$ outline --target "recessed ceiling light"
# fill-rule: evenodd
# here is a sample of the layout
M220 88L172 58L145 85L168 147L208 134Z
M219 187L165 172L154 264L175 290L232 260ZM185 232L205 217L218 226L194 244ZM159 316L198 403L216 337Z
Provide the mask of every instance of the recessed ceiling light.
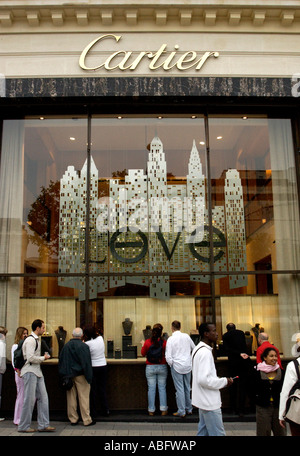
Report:
M76 141L74 140L77 138L73 137L68 138L72 141Z
M38 118L41 120L42 120L46 119L43 117Z
M243 120L247 120L249 118L247 116L243 116L242 118Z
M194 119L198 117L196 115L192 115L191 118Z
M205 145L205 142L204 141L200 141L199 144L201 145Z
M217 139L220 140L224 138L222 136L218 136Z
M162 119L163 117L162 116L158 116L158 119Z
M122 119L122 116L119 116L116 118L121 119Z

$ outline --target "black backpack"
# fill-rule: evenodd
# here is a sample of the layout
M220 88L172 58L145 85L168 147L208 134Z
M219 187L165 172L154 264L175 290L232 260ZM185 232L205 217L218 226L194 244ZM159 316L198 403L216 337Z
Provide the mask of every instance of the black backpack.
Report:
M25 361L22 350L22 347L25 339L22 340L21 339L18 345L18 346L14 352L14 366L15 368L21 370L24 365L26 361ZM37 349L38 345L38 341L36 338L36 346L35 350ZM34 337L31 335L27 336L30 337Z
M299 364L296 358L293 361L297 375L298 380L296 382L290 390L286 404L286 410L285 408L284 418L286 422L300 424L300 416L299 412L300 408L299 407L300 403L299 398L300 400L300 379Z
M153 344L149 347L149 349L147 353L147 360L152 364L160 364L163 358L163 341L161 340L160 339L158 347Z

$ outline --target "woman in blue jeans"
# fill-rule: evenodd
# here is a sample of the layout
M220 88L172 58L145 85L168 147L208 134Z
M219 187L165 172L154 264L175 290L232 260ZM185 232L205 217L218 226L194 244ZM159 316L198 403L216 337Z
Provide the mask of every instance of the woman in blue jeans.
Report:
M158 323L153 326L151 338L145 341L141 351L141 354L147 358L146 363L146 375L148 387L148 412L150 416L154 416L155 411L156 384L158 386L159 398L161 415L168 415L166 386L168 373L167 363L165 357L166 341L161 338L162 334L163 326Z

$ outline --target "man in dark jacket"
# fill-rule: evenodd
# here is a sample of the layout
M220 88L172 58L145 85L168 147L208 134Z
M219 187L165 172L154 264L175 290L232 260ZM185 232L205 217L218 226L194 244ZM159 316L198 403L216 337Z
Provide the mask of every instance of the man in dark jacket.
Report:
M235 323L229 323L226 327L227 331L223 336L223 344L224 350L228 357L229 376L233 378L237 376L239 377L234 383L230 391L231 410L241 416L244 414L245 410L246 393L248 388L247 380L252 364L249 356L247 353L247 348L245 334L243 331L236 329Z
M83 332L81 328L75 328L72 334L73 338L62 349L59 359L58 373L62 377L72 378L73 382L73 387L67 391L67 411L68 417L72 425L78 424L79 418L77 411L77 396L84 426L89 426L97 423L91 419L89 402L90 392L90 385L93 377L90 351L88 346L82 341Z

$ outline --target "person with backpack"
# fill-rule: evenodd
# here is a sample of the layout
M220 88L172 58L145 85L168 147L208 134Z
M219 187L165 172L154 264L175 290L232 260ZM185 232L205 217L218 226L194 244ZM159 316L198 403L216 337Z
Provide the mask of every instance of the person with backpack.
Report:
M166 341L162 339L162 333L163 327L159 322L153 326L151 339L146 339L141 350L141 355L146 357L146 376L148 387L148 412L150 416L154 416L155 412L156 385L158 387L160 408L161 414L163 416L168 414L166 386L168 373L168 369L165 356L166 345Z
M300 377L300 366L299 368L300 360L300 356L294 360L289 362L286 367L285 377L280 395L279 410L279 423L282 428L286 428L285 412L288 398L292 389L296 388L296 386L300 387L300 380L298 379L298 375L297 370L298 370ZM300 424L293 422L289 422L290 430L292 436L300 436ZM296 370L296 366L298 369Z
M25 363L21 370L20 376L24 381L24 398L20 421L18 427L18 432L32 433L36 431L31 427L32 415L36 400L37 402L37 410L38 432L51 432L56 431L54 427L50 426L49 421L49 405L48 396L41 367L41 363L45 360L50 358L50 354L46 353L41 357L41 342L39 338L45 331L45 322L39 319L35 319L32 324L32 332L24 341L22 348Z
M18 327L15 334L15 340L13 345L11 351L12 366L15 372L15 380L17 393L15 405L13 422L17 425L19 424L23 403L24 397L24 383L23 378L20 377L20 369L17 368L14 363L14 354L19 345L21 341L23 342L26 338L28 336L28 332L27 328L23 327Z

